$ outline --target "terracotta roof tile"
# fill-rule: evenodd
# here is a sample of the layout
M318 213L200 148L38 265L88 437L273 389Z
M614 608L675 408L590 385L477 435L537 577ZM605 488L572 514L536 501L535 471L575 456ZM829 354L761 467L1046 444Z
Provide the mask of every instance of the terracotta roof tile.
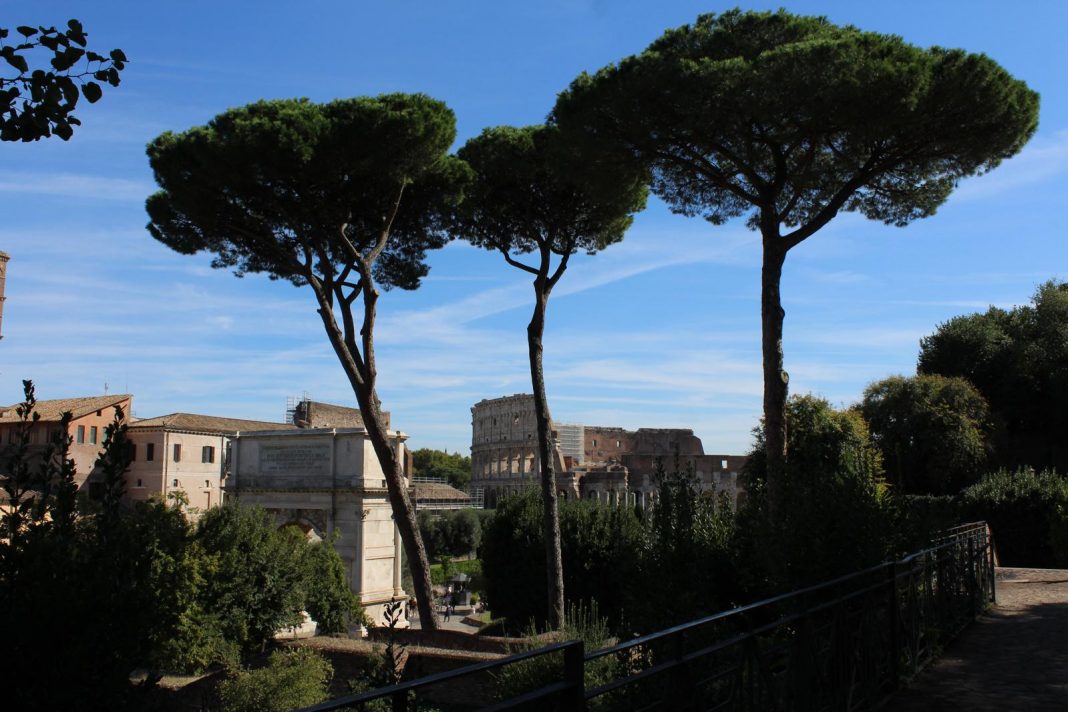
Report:
M99 410L107 409L114 405L133 398L132 394L116 394L112 395L37 401L35 411L40 414L40 421L59 421L64 412L70 411L73 417L77 418ZM15 410L19 404L14 404L9 406L0 407L0 423L18 422L19 417Z
M134 430L161 429L182 430L213 433L229 433L265 430L292 430L296 427L290 424L240 419L185 413L174 413L167 415L139 420L130 425L130 429Z

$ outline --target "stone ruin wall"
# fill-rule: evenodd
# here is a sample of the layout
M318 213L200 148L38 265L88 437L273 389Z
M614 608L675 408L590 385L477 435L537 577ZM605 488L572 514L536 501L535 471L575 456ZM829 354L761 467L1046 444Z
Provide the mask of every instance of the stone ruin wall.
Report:
M668 474L677 468L695 473L700 490L725 493L736 505L740 494L738 476L746 459L742 456L705 455L701 440L689 429L664 429L642 428L632 432L618 427L583 426L583 463L577 464L568 456L566 469L558 445L555 451L558 493L564 497L581 498L617 504L627 503L643 505L655 499L657 486L655 476L658 460ZM515 395L481 401L472 408L472 454L473 484L487 488L487 506L493 506L497 497L518 491L536 483L539 470L533 396L529 394Z

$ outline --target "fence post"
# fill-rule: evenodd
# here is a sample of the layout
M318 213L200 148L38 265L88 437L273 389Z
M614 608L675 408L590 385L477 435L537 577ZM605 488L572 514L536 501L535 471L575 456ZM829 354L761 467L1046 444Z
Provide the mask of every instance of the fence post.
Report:
M564 678L568 686L564 694L562 709L577 712L585 709L584 668L584 644L580 639L564 649Z
M889 562L888 567L888 582L889 586L888 613L890 652L890 674L891 690L898 690L900 683L901 641L900 636L900 617L897 577L897 562Z
M968 536L967 541L968 571L967 584L971 602L971 616L973 620L978 615L977 594L977 577L975 555L975 540L973 536Z
M993 538L992 537L992 531L988 523L986 526L986 541L988 553L989 578L990 590L990 594L989 603L996 603L996 562Z

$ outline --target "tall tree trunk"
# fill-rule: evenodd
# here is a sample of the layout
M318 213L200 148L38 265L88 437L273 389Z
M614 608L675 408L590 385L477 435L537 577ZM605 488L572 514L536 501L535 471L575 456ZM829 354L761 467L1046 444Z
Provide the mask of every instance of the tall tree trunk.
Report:
M560 528L559 524L551 427L551 416L546 397L543 367L543 335L549 290L542 275L535 282L536 303L528 329L528 348L538 436L541 486L543 501L543 523L545 547L548 602L548 622L551 629L558 630L562 627L564 616L564 591Z
M408 560L413 579L422 629L434 629L438 627L433 607L433 597L429 561L419 531L415 510L404 481L403 464L397 457L396 451L389 439L378 404L377 393L373 390L361 393L364 389L356 389L356 393L367 431L385 476L394 520L397 525ZM367 417L367 413L374 413L372 418Z
M366 341L370 353L364 354L364 368L360 369L358 355L343 334L336 321L331 303L317 280L310 280L320 304L319 313L330 341L356 396L363 420L384 475L394 520L398 528L413 579L422 629L437 629L438 625L433 608L433 597L428 558L420 535L413 505L404 482L402 467L389 440L378 403L373 368L373 341L368 337ZM368 293L373 302L368 308L368 322L364 328L373 329L374 296ZM350 319L346 317L346 331L352 330Z
M773 237L765 234L763 240L763 260L761 278L761 308L764 399L763 403L767 465L767 483L770 513L774 517L782 505L782 481L784 477L787 452L787 425L785 415L789 376L783 367L783 323L785 314L781 304L780 284L786 249Z

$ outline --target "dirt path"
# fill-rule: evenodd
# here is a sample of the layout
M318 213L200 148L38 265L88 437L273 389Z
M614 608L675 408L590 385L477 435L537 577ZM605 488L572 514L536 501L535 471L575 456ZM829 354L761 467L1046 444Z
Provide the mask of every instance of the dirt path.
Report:
M959 638L905 690L892 697L882 709L886 712L986 711L1065 712L1068 708L1068 570L999 568L997 572L997 605Z

